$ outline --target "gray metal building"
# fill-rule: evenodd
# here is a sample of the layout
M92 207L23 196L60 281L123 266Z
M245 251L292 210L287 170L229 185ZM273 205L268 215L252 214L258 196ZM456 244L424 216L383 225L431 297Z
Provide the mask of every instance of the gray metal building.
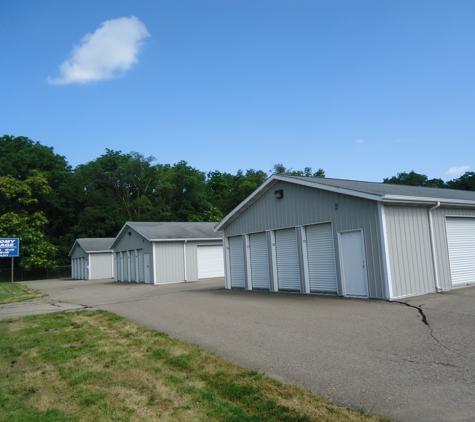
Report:
M123 227L112 245L114 252L115 281L141 282L152 284L159 284L192 281L204 278L224 277L224 262L221 233L214 232L215 223L203 222L127 222Z
M226 288L263 289L274 291L294 291L304 293L325 293L343 296L385 299L391 300L455 288L475 283L475 192L344 180L275 175L270 178L219 223L215 230L222 230L224 239Z
M71 274L73 279L84 279L88 280L97 279L113 278L113 252L110 247L115 238L82 238L75 241L69 255L71 258Z

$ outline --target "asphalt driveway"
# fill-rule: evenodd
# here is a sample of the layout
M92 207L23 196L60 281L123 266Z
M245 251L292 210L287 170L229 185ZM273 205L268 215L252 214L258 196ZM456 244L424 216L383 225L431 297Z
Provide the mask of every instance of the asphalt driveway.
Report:
M365 409L403 421L475 421L475 287L413 298L400 303L342 298L329 296L223 290L223 279L157 286L131 283L115 283L110 280L93 281L61 280L25 282L28 286L50 295L45 300L54 303L108 310L152 328L200 345L227 358L252 368L261 369L278 380L299 384L343 405ZM7 310L0 306L0 317L5 316Z

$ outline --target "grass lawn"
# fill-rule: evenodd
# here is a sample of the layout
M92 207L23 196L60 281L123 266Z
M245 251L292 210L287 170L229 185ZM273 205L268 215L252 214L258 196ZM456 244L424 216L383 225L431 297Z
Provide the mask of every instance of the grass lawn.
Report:
M13 283L13 295L12 290L11 282L0 282L0 304L10 303L14 302L18 302L32 299L45 296L45 295L39 292L29 288L21 284Z
M280 383L256 371L244 368L198 347L149 329L104 311L84 311L72 313L59 313L0 320L0 420L12 422L107 421L268 421L302 422L307 421L382 421L387 419L361 411L343 408L300 387Z

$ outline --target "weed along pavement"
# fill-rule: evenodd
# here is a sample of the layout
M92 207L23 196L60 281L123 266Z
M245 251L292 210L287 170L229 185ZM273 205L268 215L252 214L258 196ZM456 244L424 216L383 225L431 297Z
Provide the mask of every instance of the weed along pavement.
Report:
M225 290L221 279L158 286L130 283L115 283L111 281L60 280L25 282L27 286L47 294L50 301L61 302L110 311L149 327L201 346L222 356L254 369L261 369L276 379L301 385L346 406L364 409L402 421L475 421L475 287L408 299L397 303L326 296Z

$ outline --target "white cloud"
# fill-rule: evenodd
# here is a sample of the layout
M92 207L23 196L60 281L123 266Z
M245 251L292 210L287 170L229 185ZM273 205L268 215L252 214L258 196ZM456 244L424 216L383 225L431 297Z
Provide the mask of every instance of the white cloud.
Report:
M364 142L364 140L362 139L358 139L357 141L356 139L356 144L363 144Z
M458 176L464 173L470 169L471 168L467 165L463 165L465 166L455 167L453 167L446 171L445 174L453 176Z
M63 85L77 83L85 83L110 79L129 69L138 61L137 57L142 44L142 40L150 35L145 26L136 16L107 20L92 34L87 34L83 37L78 45L74 47L71 53L71 58L60 65L60 77L53 79L49 78L48 83Z

